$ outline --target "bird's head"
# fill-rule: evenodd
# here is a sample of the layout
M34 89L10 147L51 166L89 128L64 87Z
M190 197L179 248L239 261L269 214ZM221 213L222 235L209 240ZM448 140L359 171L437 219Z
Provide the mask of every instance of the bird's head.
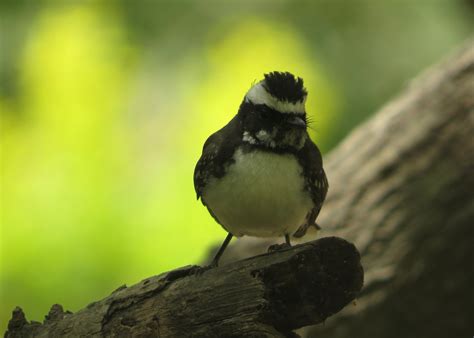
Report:
M284 149L300 149L305 143L307 136L307 121L305 107L307 92L303 85L303 80L288 72L272 72L264 75L264 79L252 86L245 96L239 111L239 115L242 121L243 137L243 141L250 144L279 150Z

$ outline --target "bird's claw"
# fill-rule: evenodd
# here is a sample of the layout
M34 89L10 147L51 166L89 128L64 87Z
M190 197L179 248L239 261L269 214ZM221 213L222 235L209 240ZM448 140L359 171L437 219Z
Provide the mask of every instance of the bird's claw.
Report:
M268 250L269 253L273 252L287 249L291 248L291 245L287 243L284 243L280 244L274 244L269 247Z
M204 266L194 266L192 270L190 271L189 275L193 275L198 276L202 275L203 273L216 267L218 266L214 263L211 263L211 264Z

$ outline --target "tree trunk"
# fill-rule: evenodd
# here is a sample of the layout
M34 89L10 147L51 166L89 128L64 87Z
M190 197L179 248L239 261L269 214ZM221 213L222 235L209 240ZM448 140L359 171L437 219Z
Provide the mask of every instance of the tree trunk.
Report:
M326 158L325 165L330 185L329 194L318 221L323 228L322 235L336 235L353 241L362 254L362 263L365 269L365 287L355 306L350 306L327 321L326 325L303 329L300 333L309 337L440 337L471 336L474 331L473 319L473 286L474 152L474 44L471 40L463 50L427 72L409 86L406 91L356 130ZM22 312L17 309L10 323L7 337L35 335L44 336L87 334L91 335L198 336L290 336L292 329L305 325L318 323L347 304L356 294L361 285L361 272L356 252L352 246L335 238L329 238L284 251L237 262L205 273L200 276L187 276L193 268L176 270L164 275L148 279L130 288L123 289L75 314L67 314L54 306L44 324L27 323ZM223 257L229 261L263 252L271 242L248 238L238 241ZM304 240L312 239L316 234L309 232Z
M474 331L473 252L474 198L474 41L470 41L462 50L428 71L410 84L405 92L384 107L371 119L352 132L324 161L330 185L328 197L317 222L323 229L320 234L339 236L353 242L360 251L365 272L365 285L355 307L349 307L320 326L302 330L300 334L310 337L471 337ZM245 239L228 249L227 260L260 253L270 242ZM315 232L307 234L303 240L315 239Z
M331 237L259 256L202 272L194 266L177 269L159 276L151 277L131 287L121 287L105 299L91 304L74 314L63 311L61 305L54 305L43 324L27 322L21 309L17 308L9 324L6 337L122 337L296 337L292 330L306 325L319 323L340 310L354 299L362 287L363 274L359 254L353 245L339 238Z

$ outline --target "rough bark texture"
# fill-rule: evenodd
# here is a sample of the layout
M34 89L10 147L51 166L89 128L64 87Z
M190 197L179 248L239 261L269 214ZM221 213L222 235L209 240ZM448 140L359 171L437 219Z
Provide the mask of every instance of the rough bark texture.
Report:
M330 184L329 196L317 222L323 227L322 234L340 236L354 242L361 252L365 275L365 287L355 306L349 306L321 326L301 330L300 334L310 337L470 337L474 331L473 267L474 175L474 44L471 40L463 50L430 70L410 85L405 92L385 107L373 118L358 128L326 158L325 165ZM146 336L158 333L162 336L214 336L206 329L223 336L285 336L293 328L319 322L342 307L354 297L361 285L360 272L356 252L352 246L335 239L326 239L291 250L241 261L205 273L201 276L187 276L189 269L179 270L146 280L130 288L125 288L75 314L64 313L59 306L53 307L44 324L26 322L21 311L15 311L7 337L35 335L44 336L87 334L121 335L135 333ZM230 248L223 258L232 260L261 253L273 242L242 239ZM314 233L309 233L303 240L311 239ZM325 249L327 241L337 241ZM188 334L179 335L184 328Z
M318 219L322 235L339 236L353 242L360 251L365 272L365 285L355 307L349 307L327 321L326 325L301 330L300 334L310 337L471 337L474 331L473 253L474 197L474 41L470 41L462 50L428 71L410 84L404 92L346 138L324 161L330 187L327 200ZM230 260L258 253L271 242L245 239L230 248L225 258ZM303 240L314 239L314 232L308 234Z
M295 337L292 330L303 326L322 322L329 316L339 311L354 299L362 287L363 275L359 253L353 245L339 238L328 237L284 250L262 255L205 271L201 274L192 274L196 267L186 267L147 279L131 287L121 287L105 299L91 304L74 314L64 311L60 305L54 305L43 323L28 323L21 309L15 309L5 337L87 337L101 336L126 337L130 336L149 337Z

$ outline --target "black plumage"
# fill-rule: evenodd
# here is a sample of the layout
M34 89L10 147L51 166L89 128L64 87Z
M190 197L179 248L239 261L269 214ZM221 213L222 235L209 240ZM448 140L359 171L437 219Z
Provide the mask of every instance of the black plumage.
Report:
M278 72L274 71L264 75L265 80L264 85L265 89L273 96L284 101L292 102L294 103L298 102L302 102L307 95L307 92L303 85L303 81L300 77L296 77L292 74L288 72Z
M299 164L304 181L304 191L309 194L313 207L307 212L306 220L299 228L294 235L300 238L311 225L317 226L315 222L325 199L328 188L328 183L323 167L321 154L318 148L311 140L306 129L306 115L302 116L288 112L282 113L265 104L255 104L245 97L236 116L224 127L209 137L204 144L202 155L196 166L194 174L194 184L197 196L208 209L212 216L225 228L213 211L211 207L202 196L211 179L219 180L225 176L235 160L234 156L238 148L243 153L256 152L270 152L276 154L292 154ZM289 73L273 72L265 75L265 79L260 83L271 96L286 102L303 102L307 92L303 85L303 79L295 77ZM295 124L294 120L298 115L301 119L300 124ZM213 262L216 266L223 248ZM226 246L230 239L228 235L225 244ZM265 138L259 137L264 132Z

